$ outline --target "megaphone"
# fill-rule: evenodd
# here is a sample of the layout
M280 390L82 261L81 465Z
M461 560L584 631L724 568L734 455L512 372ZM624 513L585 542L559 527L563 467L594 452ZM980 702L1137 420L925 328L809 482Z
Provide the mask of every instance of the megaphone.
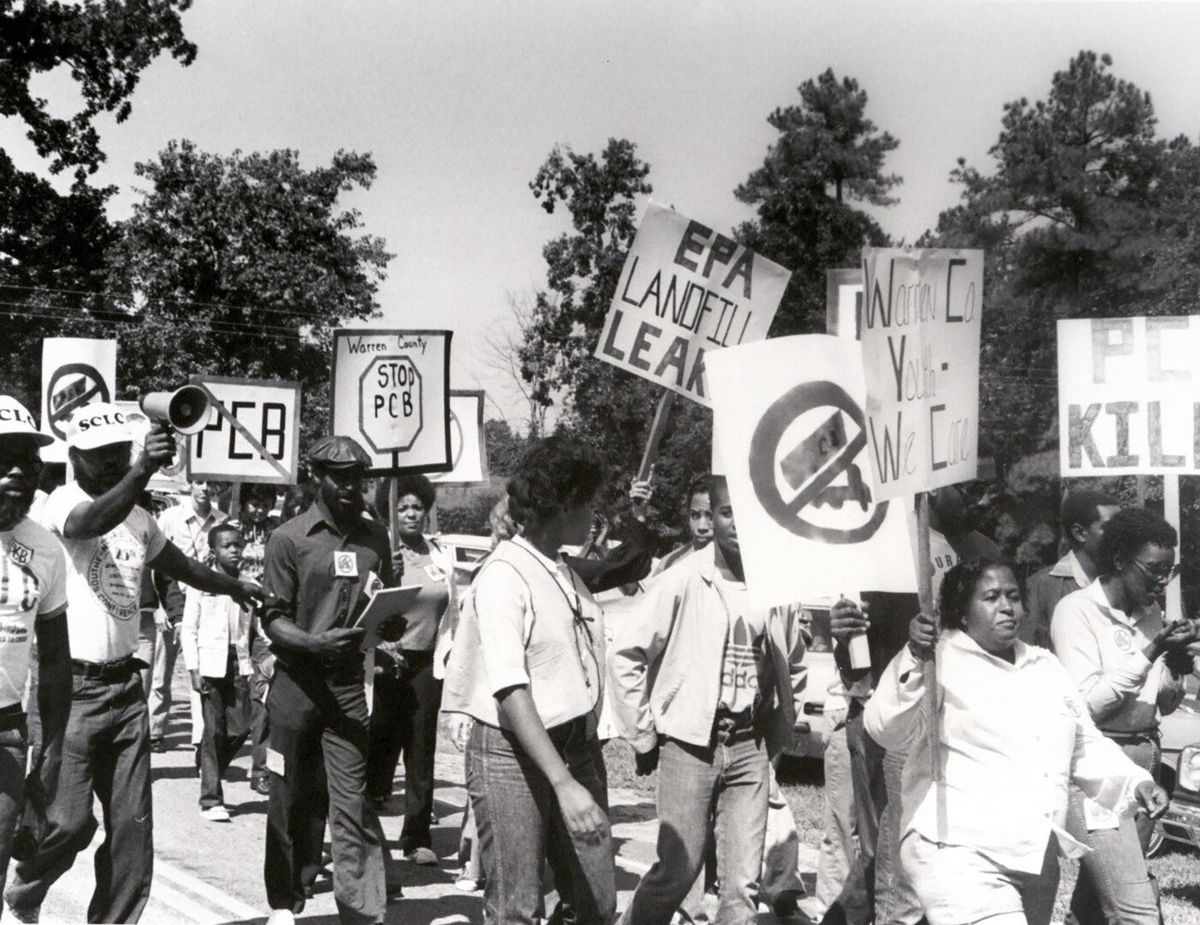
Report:
M165 391L148 393L140 399L140 408L153 421L167 424L182 435L193 435L202 430L208 423L210 404L207 394L202 388L192 385L186 385L172 392Z

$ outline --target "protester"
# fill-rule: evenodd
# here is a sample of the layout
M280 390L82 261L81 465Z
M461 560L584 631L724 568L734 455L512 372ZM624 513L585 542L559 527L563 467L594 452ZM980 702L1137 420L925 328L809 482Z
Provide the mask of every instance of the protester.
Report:
M1069 549L1056 563L1035 573L1028 579L1026 596L1028 612L1021 626L1021 639L1028 644L1050 648L1050 625L1054 610L1059 601L1072 592L1088 586L1097 577L1099 549L1104 524L1120 510L1119 503L1108 494L1087 489L1069 492L1061 503L1060 522Z
M156 429L146 436L142 453L131 463L133 444L122 410L108 403L94 403L75 410L67 425L66 440L76 481L57 489L46 502L45 517L67 553L68 617L74 686L55 795L47 810L47 830L34 855L18 864L5 898L19 921L35 920L47 891L91 840L97 826L91 807L98 796L104 813L105 839L96 852L96 885L88 910L88 922L136 922L148 898L153 869L153 854L148 719L136 658L142 573L147 566L186 584L248 603L262 596L258 587L208 568L190 558L164 537L151 515L135 505L151 476L174 456L174 438Z
M160 753L166 751L165 734L172 698L172 681L180 645L179 631L183 616L185 593L178 583L165 576L161 576L158 586L161 609L157 613L156 637L153 652L151 682L148 697L151 749ZM203 562L207 559L209 550L207 536L213 526L226 520L226 515L212 504L209 483L201 481L190 484L188 501L169 507L158 516L158 525L164 536L190 558ZM199 746L201 713L193 702L191 737L192 746Z
M1056 606L1050 629L1053 649L1075 684L1092 721L1140 767L1154 775L1160 763L1159 720L1178 706L1184 694L1183 680L1194 668L1187 646L1196 640L1196 628L1188 621L1165 624L1159 599L1180 568L1175 564L1176 530L1161 517L1140 507L1119 511L1105 523L1098 550L1098 579L1067 596ZM1081 925L1099 922L1159 922L1161 914L1156 881L1143 856L1153 829L1152 819L1120 819L1093 804L1084 803L1085 839L1092 850L1083 860L1070 907Z
M638 774L659 770L657 860L639 884L621 921L641 925L667 924L699 874L714 811L720 894L718 918L723 923L750 923L756 920L756 888L762 863L771 770L768 757L791 746L796 717L802 712L804 643L797 627L784 627L776 612L748 607L735 520L725 480L716 476L712 483L714 541L659 577L619 631L610 670L618 719L637 754Z
M827 694L823 711L829 730L823 742L824 785L823 790L823 831L819 847L814 895L816 902L815 915L819 919L838 898L847 907L846 918L852 921L866 920L867 888L857 845L857 820L851 762L846 727L849 702L839 680Z
M695 477L689 484L687 492L687 511L689 540L662 558L653 569L655 574L661 573L685 556L703 547L710 542L713 536L713 516L711 498L711 477L707 474L702 474Z
M830 925L862 925L875 919L897 925L914 925L923 917L919 902L899 863L901 810L900 797L902 773L908 756L901 750L885 750L863 732L862 710L885 668L906 643L906 627L919 610L917 595L863 591L863 610L848 600L840 600L831 610L830 630L835 640L835 659L849 702L846 726L862 881L849 877L840 896L829 906L822 921ZM986 478L977 482L946 487L930 493L930 562L917 564L932 570L936 578L961 560L1000 558L999 546L976 529L980 500L992 493ZM850 664L848 645L852 636L865 632L869 648L870 668L854 669ZM980 459L980 474L991 477L994 467L989 460ZM866 884L866 897L861 896L861 884Z
M588 532L593 500L605 481L606 467L595 451L570 438L556 435L533 444L507 485L513 516L523 527L520 535L500 543L481 566L462 603L462 616L447 668L444 709L473 717L467 751L467 783L482 848L485 876L484 910L486 922L531 922L541 902L541 871L552 829L562 834L557 849L570 860L571 877L556 883L579 923L609 923L615 907L614 872L600 744L594 732L603 691L604 615L579 577L559 557L560 546L581 544Z
M949 569L940 589L941 634L933 617L921 613L910 624L908 645L889 663L864 714L865 729L885 748L909 753L903 780L901 861L932 925L972 923L1050 923L1058 880L1058 852L1079 855L1079 844L1064 830L1071 782L1113 811L1124 814L1140 806L1154 819L1167 809L1167 796L1150 777L1096 730L1065 670L1050 653L1019 641L1018 630L1023 613L1019 587L1009 565L987 559L962 562ZM934 729L929 728L926 707L935 657L937 677ZM932 774L931 739L938 741L939 775Z
M251 673L250 646L252 611L227 596L212 594L189 587L187 592L181 634L181 647L193 690L200 695L202 704L203 734L200 751L201 790L200 797L201 817L210 822L227 822L231 819L224 803L222 779L231 761L248 737L250 713L248 678ZM226 523L212 527L207 538L216 568L231 576L249 580L251 576L241 569L242 535L237 527Z
M364 449L348 436L326 436L313 443L308 458L318 492L310 508L277 529L268 541L263 584L268 597L262 620L278 659L268 698L270 735L266 761L271 777L264 871L271 925L289 924L306 903L304 871L318 860L327 807L332 846L334 895L343 922L382 922L389 892L399 895L387 882L382 829L367 793L368 715L360 644L366 629L353 626L374 584L392 585L392 565L386 530L363 516L362 486L371 460Z
M38 448L52 442L52 438L38 432L31 414L12 397L0 394L0 623L4 630L0 637L0 892L4 886L18 828L28 797L36 817L44 817L46 801L56 795L57 775L45 769L61 751L70 704L71 676L67 615L67 568L62 547L50 532L29 518L39 471ZM36 680L31 698L36 705L37 723L27 723L22 703L33 662L32 642L37 635ZM31 793L26 789L27 766L30 770Z
M436 501L436 489L424 474L408 474L397 477L392 490L386 480L380 482L376 508L385 523L391 489L396 499L396 531L392 570L408 585L420 585L420 591L404 613L405 626L399 640L378 646L376 654L367 779L368 793L378 809L390 798L398 759L403 752L405 799L404 820L399 847L406 860L420 865L437 866L438 858L432 847L430 823L434 805L434 763L443 681L434 675L435 646L446 622L456 622L456 591L453 579L453 562L436 538L427 534L430 513Z

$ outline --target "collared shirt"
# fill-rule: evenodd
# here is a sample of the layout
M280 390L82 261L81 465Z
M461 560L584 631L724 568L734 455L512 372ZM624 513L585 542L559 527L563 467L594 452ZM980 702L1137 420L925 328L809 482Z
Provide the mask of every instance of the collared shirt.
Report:
M186 500L165 510L158 516L158 524L164 535L188 557L202 562L209 554L208 533L212 527L227 520L227 516L215 507L211 507L209 513L202 517L195 509L190 500Z
M44 512L48 526L61 542L67 558L68 628L72 658L99 663L124 658L134 653L138 646L142 576L146 563L155 560L167 542L151 514L136 505L124 521L100 537L72 539L63 536L66 522L76 507L95 500L73 481L56 489L49 497Z
M1172 677L1161 658L1152 663L1146 659L1143 649L1165 625L1161 611L1156 605L1132 617L1110 605L1101 583L1098 579L1086 587L1068 595L1056 606L1051 626L1051 637L1055 653L1076 685L1095 723L1104 731L1115 733L1144 733L1157 729L1161 714L1173 711L1183 697L1182 681Z
M449 584L452 578L445 555L434 538L427 535L424 539L427 549L426 553L419 553L402 542L393 555L393 570L398 559L403 567L402 585L421 585L416 598L404 612L405 628L395 647L404 651L432 651L435 647L441 621L448 609L450 602Z
M500 543L484 562L463 599L459 626L447 667L443 709L452 712L464 712L489 725L505 726L494 695L509 688L526 686L546 729L599 711L602 700L605 651L603 612L583 583L563 560L550 560L522 537Z
M1026 613L1019 630L1019 638L1028 644L1051 648L1050 626L1055 606L1067 595L1090 584L1091 580L1084 571L1074 551L1068 551L1057 563L1033 574L1027 583L1026 604Z
M1065 831L1069 782L1117 813L1129 810L1138 784L1151 779L1095 728L1063 667L1049 652L1017 641L1014 663L985 652L964 632L949 629L939 638L935 662L918 661L906 646L889 664L863 714L866 731L887 750L909 751L903 778L901 832L914 830L929 840L972 848L1008 869L1040 873L1048 839L1053 831L1066 853L1078 853L1079 845ZM942 699L937 714L943 782L934 784L929 751L927 673L935 663Z
M8 530L0 531L0 707L7 707L22 701L30 671L30 661L35 619L43 619L61 615L66 605L66 566L63 548L50 532L26 516Z
M387 531L378 523L364 518L357 520L344 535L319 499L303 513L276 529L267 542L262 583L266 597L262 620L264 627L279 617L291 620L301 629L313 635L351 623L368 599L366 593L375 575L389 588L394 582Z

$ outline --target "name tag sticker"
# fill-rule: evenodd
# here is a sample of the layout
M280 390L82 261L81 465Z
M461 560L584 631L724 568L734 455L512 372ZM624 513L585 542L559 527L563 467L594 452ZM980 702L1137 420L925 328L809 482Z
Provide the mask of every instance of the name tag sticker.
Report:
M444 581L446 576L444 571L436 565L429 565L424 568L427 574L432 581Z
M358 566L356 553L351 552L334 552L334 573L336 577L358 578Z

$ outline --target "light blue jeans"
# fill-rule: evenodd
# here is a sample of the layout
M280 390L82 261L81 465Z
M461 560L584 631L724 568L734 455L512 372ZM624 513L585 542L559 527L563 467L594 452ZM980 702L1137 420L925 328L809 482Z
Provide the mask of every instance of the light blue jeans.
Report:
M542 902L542 870L549 849L569 856L556 858L556 889L573 910L577 925L609 925L615 912L615 871L610 837L594 843L572 838L567 832L551 784L511 733L476 721L467 745L467 786L476 820L485 876L484 919L487 925L533 925ZM607 812L607 797L600 744L581 718L546 731L575 780L587 789L598 805Z
M1108 923L1126 925L1157 925L1162 921L1156 880L1149 871L1144 852L1153 828L1153 822L1143 815L1121 818L1119 828L1088 831L1086 841L1093 851L1081 860L1079 875L1071 901L1071 911L1079 925L1104 925ZM1146 741L1135 744L1123 745L1122 749L1129 758L1156 778L1161 752L1157 742Z
M720 883L718 921L724 925L752 925L756 920L756 897L762 861L768 803L770 767L764 741L751 737L701 748L665 737L661 744L657 805L659 824L656 861L638 885L621 925L667 925L702 869L710 821L715 821L718 878Z

